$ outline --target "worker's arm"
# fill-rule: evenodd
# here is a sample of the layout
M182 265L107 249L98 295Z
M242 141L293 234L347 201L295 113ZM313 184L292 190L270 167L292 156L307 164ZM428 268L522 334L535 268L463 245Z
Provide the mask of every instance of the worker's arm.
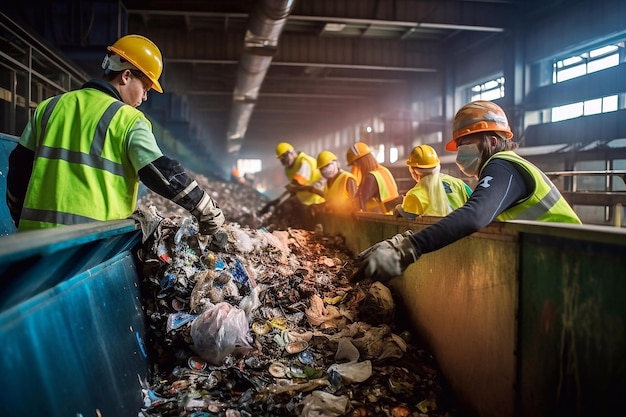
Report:
M466 204L435 223L412 235L411 239L416 247L420 255L437 250L446 246L485 227L510 206L528 196L532 191L531 186L521 173L514 166L511 162L498 159L494 159L484 169L476 187Z
M359 254L357 262L358 270L351 279L356 281L367 278L371 278L383 281L399 276L406 268L423 254L442 248L486 226L508 207L528 196L532 190L531 182L508 161L493 160L484 170L477 186L467 203L439 221L414 234L409 231L378 243Z
M6 202L11 216L17 227L19 220L25 197L32 171L35 153L19 143L9 156L9 167L7 175L7 179Z
M378 197L378 184L373 174L368 173L363 181L362 185L358 189L358 197L359 201L360 209L364 211L366 210L366 202L373 198Z
M138 121L132 129L128 145L128 155L131 162L137 170L140 179L149 189L179 205L187 210L198 219L201 234L214 234L224 222L224 217L222 211L213 199L205 191L201 189L196 181L189 176L179 162L162 154L148 126L142 121Z

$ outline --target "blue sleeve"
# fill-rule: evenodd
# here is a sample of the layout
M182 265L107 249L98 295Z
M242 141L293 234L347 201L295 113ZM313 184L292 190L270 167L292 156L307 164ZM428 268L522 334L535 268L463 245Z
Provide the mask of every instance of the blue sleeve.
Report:
M522 173L516 169L513 163L499 159L493 159L485 167L474 190L466 204L451 213L437 222L412 235L412 241L420 254L428 253L444 247L483 228L493 221L501 213L515 203L530 195L531 189L530 185Z

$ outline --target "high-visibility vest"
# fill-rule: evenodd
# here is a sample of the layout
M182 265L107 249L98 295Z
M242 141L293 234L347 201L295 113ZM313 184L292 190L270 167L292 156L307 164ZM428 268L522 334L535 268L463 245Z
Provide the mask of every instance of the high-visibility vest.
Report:
M293 164L289 167L285 167L285 174L289 181L292 181L304 163L309 164L311 172L311 178L296 178L296 181L302 185L312 185L319 181L323 178L319 169L317 169L317 164L316 159L308 155L303 152L299 152ZM300 191L295 194L302 204L308 205L315 204L319 204L325 202L324 198L317 194L305 191Z
M32 173L19 223L19 231L47 228L98 221L125 219L135 211L139 178L126 153L128 133L137 120L141 120L151 127L150 123L142 112L101 91L88 88L70 92L45 100L36 108L34 134L37 139Z
M461 179L445 174L441 174L441 179L450 205L453 211L464 205L472 194L472 189Z
M465 204L472 192L471 188L461 179L445 174L439 174L439 179L441 182L447 198L449 211L443 212L433 212L431 203L430 210L425 209L429 200L428 191L425 186L419 183L407 192L402 203L402 209L408 213L421 215L446 216L450 212L460 207Z
M380 164L377 169L369 172L375 177L378 187L380 200L373 198L366 202L366 211L379 211L383 213L391 213L393 208L387 209L384 204L399 197L397 185L393 176L389 170Z
M523 168L532 177L534 184L534 188L530 196L518 202L500 214L497 219L502 221L507 220L527 220L581 224L581 221L574 211L563 197L555 185L548 179L546 175L533 164L511 151L501 151L492 155L483 167L493 159L503 159L511 162Z
M350 194L347 189L347 184L350 179L354 180L356 183L356 178L351 172L341 171L333 181L330 186L326 182L324 193L327 207L333 210L344 212L350 212L355 210L355 197Z

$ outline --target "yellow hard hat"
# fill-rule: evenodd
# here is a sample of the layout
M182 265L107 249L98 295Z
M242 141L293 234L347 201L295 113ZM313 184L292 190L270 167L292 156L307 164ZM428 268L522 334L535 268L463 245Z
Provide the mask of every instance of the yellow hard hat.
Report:
M290 151L294 150L293 146L290 144L286 142L280 142L276 147L276 157L279 158L284 154L289 151Z
M371 153L370 149L369 149L368 145L362 142L357 142L347 150L346 155L347 165L351 165L357 160L366 155Z
M320 169L324 167L330 163L331 162L337 160L337 158L335 154L329 151L325 150L321 152L320 153L317 158L317 168Z
M435 149L428 145L420 145L413 148L407 161L406 160L406 164L410 166L424 169L433 168L439 165L440 161L436 152Z
M163 70L163 64L161 52L157 46L146 37L139 35L126 35L117 40L113 45L107 47L108 50L124 58L138 69L149 78L152 83L152 88L160 93L164 92L158 80Z
M494 131L501 132L505 134L506 139L511 139L513 134L510 128L506 114L501 107L496 104L489 101L478 100L469 103L464 106L456 113L453 124L453 132L452 139L446 144L445 149L449 151L457 151L457 139L470 134L485 131Z

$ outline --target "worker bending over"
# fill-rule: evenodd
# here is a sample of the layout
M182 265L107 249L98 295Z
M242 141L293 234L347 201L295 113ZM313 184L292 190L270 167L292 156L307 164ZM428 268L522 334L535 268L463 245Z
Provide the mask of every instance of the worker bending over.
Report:
M349 213L358 210L356 196L358 188L356 177L351 173L341 169L339 162L335 154L327 150L323 150L317 157L317 165L322 175L327 180L322 191L310 186L310 190L324 197L325 203L315 206L323 210L328 210L341 213Z
M310 228L312 220L310 206L324 202L324 198L317 193L310 191L312 186L322 191L325 181L317 167L316 159L300 151L296 151L292 145L286 142L281 142L276 147L276 156L284 168L285 175L289 182L285 187L286 191L277 198L268 202L258 213L262 215L267 213L271 210L275 210L277 217L283 218L286 225L292 227Z
M402 274L405 269L422 255L442 248L485 227L494 220L529 220L551 222L581 224L580 220L556 187L541 170L514 152L519 145L512 141L513 136L505 112L497 105L488 101L475 101L467 104L458 111L454 119L452 139L446 144L446 150L457 152L456 164L466 176L478 178L478 183L466 204L435 223L415 233L408 231L378 243L359 254L357 263L359 268L352 279L357 280L368 278L385 281Z
M352 167L352 173L359 179L358 192L359 208L364 211L377 213L392 214L394 208L397 202L400 198L396 181L390 171L376 160L367 144L361 142L357 142L347 150L346 157L348 165Z
M214 234L224 222L224 215L212 198L188 175L178 162L163 155L152 132L151 123L137 107L146 100L150 89L163 93L159 80L163 67L161 52L153 42L141 35L125 35L110 46L102 64L103 78L90 80L79 89L49 98L39 104L21 136L17 146L10 155L7 182L7 206L19 231L48 228L92 222L125 219L135 212L139 179L150 189L186 209L197 218L201 234Z
M428 145L420 145L413 148L406 163L412 178L416 181L416 185L405 194L401 205L396 206L395 211L399 216L414 220L418 216L445 216L466 203L472 192L471 188L461 179L445 174L440 173L440 161L435 149Z

